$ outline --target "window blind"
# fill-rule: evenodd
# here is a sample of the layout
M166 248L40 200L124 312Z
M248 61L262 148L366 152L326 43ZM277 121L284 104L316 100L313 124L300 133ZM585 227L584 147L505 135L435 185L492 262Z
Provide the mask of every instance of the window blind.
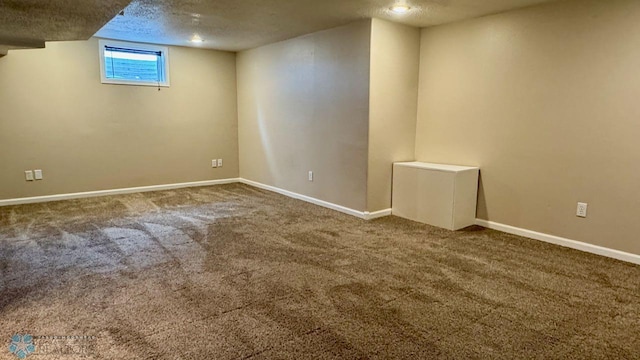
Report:
M116 79L133 81L164 82L164 73L163 68L164 62L162 58L163 54L162 51L145 50L110 46L104 46L105 72L105 76L109 79Z

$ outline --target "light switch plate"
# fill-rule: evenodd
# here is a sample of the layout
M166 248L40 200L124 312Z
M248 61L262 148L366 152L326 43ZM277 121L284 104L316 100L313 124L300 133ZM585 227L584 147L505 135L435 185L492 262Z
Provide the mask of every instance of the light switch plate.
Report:
M217 162L217 160L213 159L215 160L212 160L211 164L212 168L216 168L218 167Z
M43 175L42 170L37 169L39 170L34 170L34 174L35 180L41 180L43 179Z
M217 166L219 167L223 167L223 159L218 159L217 162Z
M33 181L34 179L33 171L29 170L30 171L25 171L25 180L28 181Z

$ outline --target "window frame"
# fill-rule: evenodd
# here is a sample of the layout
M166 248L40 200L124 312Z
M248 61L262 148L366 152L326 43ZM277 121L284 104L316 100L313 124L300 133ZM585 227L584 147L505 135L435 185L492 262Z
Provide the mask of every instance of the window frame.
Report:
M99 39L99 47L98 45L100 64L100 68L101 84L107 84L137 86L170 87L170 72L169 47L165 46L139 43L119 41L103 39ZM105 47L115 47L137 50L160 52L163 61L164 81L159 82L155 81L141 81L117 79L106 78L105 59Z

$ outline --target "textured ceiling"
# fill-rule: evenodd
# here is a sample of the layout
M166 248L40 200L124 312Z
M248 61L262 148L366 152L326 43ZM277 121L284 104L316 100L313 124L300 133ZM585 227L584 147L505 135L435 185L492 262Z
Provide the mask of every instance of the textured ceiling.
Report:
M130 3L130 0L110 0L106 1L96 0L0 0L0 53L6 53L7 49L43 47L45 41L88 39L105 24Z
M234 51L246 49L341 25L360 19L376 17L418 27L423 27L486 15L555 0L406 0L413 10L408 14L398 15L389 11L389 6L404 0L133 0L125 11L125 15L116 17L96 34L100 37L124 40L176 45L193 46L187 41L196 33L206 41L200 47Z

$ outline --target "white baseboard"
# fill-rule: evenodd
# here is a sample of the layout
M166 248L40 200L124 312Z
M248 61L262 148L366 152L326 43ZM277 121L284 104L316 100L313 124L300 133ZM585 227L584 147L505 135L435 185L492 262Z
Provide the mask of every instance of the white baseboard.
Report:
M386 209L373 212L364 212L364 219L369 220L371 220L387 216L390 216L392 213L392 209L388 208L390 209Z
M363 212L307 196L249 180L238 178L228 178L230 179L213 180L183 183L158 185L138 187L115 189L52 195L0 200L0 207L5 206L58 201L84 198L135 193L176 189L182 188L193 187L217 185L241 182L245 184L274 192L293 198L301 200L331 209L367 220L369 220L391 215L391 209L387 209L373 212Z
M481 219L476 219L476 225L477 225L511 234L525 237L578 250L607 257L623 261L640 265L640 255L620 251L578 241L568 239L552 235L537 232Z
M279 188L272 186L241 178L239 182L252 186L284 195L296 199L304 201L327 208L363 219L368 220L390 215L391 213L391 209L387 209L374 212L363 212L325 201Z
M22 198L0 200L0 207L5 206L36 203L93 197L165 190L236 183L238 182L277 193L334 210L366 220L370 220L391 215L393 210L388 209L372 212L363 212L307 196L242 178L225 179L138 187L95 191ZM476 219L476 224L487 228L533 239L611 258L640 265L640 255L630 253L542 233L481 219Z
M0 200L0 206L4 206L26 204L47 202L83 198L135 193L175 189L191 187L195 187L217 185L223 184L236 183L241 180L237 178L230 178L232 179L211 180L194 182L170 184L137 187L95 191L84 192L52 195L2 200Z

